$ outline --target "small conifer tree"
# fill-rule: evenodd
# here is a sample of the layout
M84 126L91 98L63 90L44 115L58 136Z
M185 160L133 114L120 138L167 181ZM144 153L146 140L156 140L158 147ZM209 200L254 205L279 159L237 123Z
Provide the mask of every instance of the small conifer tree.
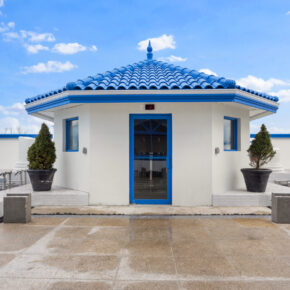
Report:
M266 127L263 123L260 130L261 131L257 134L256 134L255 138L247 151L248 151L250 158L250 166L255 167L255 169L260 169L260 167L266 164L271 161L271 159L275 156L276 152L273 149L273 148L269 133Z
M35 141L29 149L28 152L28 156L27 158L29 162L29 166L28 164L29 169L36 169L40 170L47 169L52 169L52 167L56 159L55 147L54 143L51 139L51 135L49 129L45 123L43 123L40 130L38 135L35 140Z

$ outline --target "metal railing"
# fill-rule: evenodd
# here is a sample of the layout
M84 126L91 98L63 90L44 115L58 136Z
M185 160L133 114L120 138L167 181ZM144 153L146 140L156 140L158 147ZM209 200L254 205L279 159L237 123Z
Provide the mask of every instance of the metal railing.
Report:
M290 180L275 180L274 183L284 186L290 187Z
M27 184L29 179L28 180L27 174L27 170L7 169L0 169L0 190L5 190L14 187Z

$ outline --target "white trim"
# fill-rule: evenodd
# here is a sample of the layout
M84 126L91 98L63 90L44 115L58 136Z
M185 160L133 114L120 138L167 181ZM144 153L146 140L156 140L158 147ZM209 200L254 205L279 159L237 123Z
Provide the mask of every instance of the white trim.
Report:
M264 111L261 112L256 114L255 114L251 116L250 117L250 121L251 121L264 117L274 114L272 112Z
M46 121L54 122L54 118L49 116L44 113L35 112L37 113L33 113L32 115L41 119L48 120Z
M216 95L223 94L239 94L246 97L262 102L279 107L278 103L252 94L238 89L195 89L193 90L187 89L185 90L73 90L67 91L50 96L33 102L25 105L25 108L29 108L32 107L70 95L120 95L174 95L178 94L189 95L195 95L212 94Z

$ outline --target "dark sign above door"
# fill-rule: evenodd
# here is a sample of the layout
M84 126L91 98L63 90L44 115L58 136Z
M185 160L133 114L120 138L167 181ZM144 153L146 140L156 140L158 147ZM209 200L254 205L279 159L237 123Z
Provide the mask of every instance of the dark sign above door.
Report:
M155 109L155 105L153 104L145 104L145 110L154 110Z

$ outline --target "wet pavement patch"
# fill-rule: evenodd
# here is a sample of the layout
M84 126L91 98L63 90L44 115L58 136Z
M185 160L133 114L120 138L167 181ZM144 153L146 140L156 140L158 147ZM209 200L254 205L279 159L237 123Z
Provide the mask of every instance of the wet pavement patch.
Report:
M30 224L0 224L0 289L139 289L286 289L290 289L290 225L281 225L273 224L268 217L184 217L180 216L176 217L108 216L41 216L33 218Z

